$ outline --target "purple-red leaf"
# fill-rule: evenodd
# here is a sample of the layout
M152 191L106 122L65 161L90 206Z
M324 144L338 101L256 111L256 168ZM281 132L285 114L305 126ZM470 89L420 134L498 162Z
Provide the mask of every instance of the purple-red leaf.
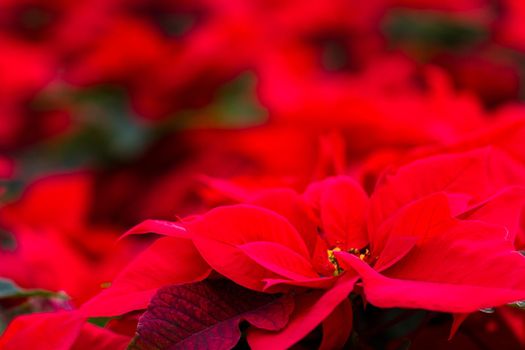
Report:
M291 298L261 293L252 291L225 280L208 280L201 282L182 285L168 286L160 289L153 298L145 314L140 318L135 339L129 349L232 349L240 339L241 334L239 327L240 321L246 321L258 328L275 331L283 328L287 323L294 306Z

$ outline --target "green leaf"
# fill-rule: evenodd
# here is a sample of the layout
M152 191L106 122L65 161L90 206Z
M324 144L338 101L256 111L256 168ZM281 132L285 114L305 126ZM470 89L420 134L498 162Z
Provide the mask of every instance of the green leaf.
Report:
M101 327L105 327L108 322L113 318L111 317L93 317L88 319L88 322L94 325Z
M412 49L416 48L421 53L431 53L437 50L454 50L471 47L487 39L488 37L487 29L478 24L471 21L456 19L445 14L433 13L424 13L420 11L400 10L390 12L383 22L383 31L391 43L397 46L404 46L408 49Z
M0 278L0 299L13 298L19 298L40 297L49 298L68 299L68 296L66 294L58 292L54 292L41 289L23 289L18 286L12 281L4 278Z

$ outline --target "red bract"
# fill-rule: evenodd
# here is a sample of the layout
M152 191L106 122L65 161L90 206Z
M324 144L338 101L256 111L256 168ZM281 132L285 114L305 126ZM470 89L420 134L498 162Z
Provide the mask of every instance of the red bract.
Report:
M400 217L386 238L388 243L405 238L414 238L413 246L390 243L381 251L371 250L378 261L373 268L385 271L379 274L363 262L343 253L338 255L347 267L351 267L357 270L363 278L365 295L368 301L379 307L393 307L420 308L445 312L465 313L522 300L525 296L525 281L520 277L525 270L525 258L516 251L504 228L474 221L457 221L451 217L446 196L437 195L426 198L405 211L405 215L413 217Z
M523 299L525 290L525 282L522 278L525 260L516 250L513 243L517 235L523 234L519 222L525 200L524 188L517 186L523 183L523 167L509 159L506 155L495 150L485 149L462 154L438 156L417 161L400 168L393 175L384 177L372 196L369 223L370 247L371 255L376 261L371 268L366 264L344 253L339 254L347 266L355 268L363 277L365 294L371 303L383 307L418 307L433 310L462 313L471 312L481 308L500 305ZM373 269L383 271L380 275Z
M498 151L487 149L420 160L402 167L393 176L385 176L372 195L369 210L367 196L350 178L339 177L312 184L302 197L290 190L270 190L261 192L245 204L217 208L203 215L175 224L157 221L146 222L131 231L136 233L153 231L170 236L156 242L166 248L169 240L191 239L198 252L211 268L238 284L259 291L288 293L295 289L312 288L317 291L307 294L297 293L296 308L287 326L280 332L270 332L253 329L248 334L248 341L255 347L263 347L273 344L288 346L298 341L333 312L336 318L340 309L347 308L344 301L355 283L354 270L363 278L364 294L372 304L384 307L414 307L445 312L466 313L482 308L501 305L525 298L525 282L518 278L525 268L525 258L515 251L513 240L520 231L518 222L525 199L525 189L515 186L521 183L522 168ZM96 310L98 305L108 305L103 295L111 295L113 286L87 306L86 310ZM146 303L145 298L130 295L134 309ZM114 305L105 311L117 313L131 310ZM163 268L161 280L174 273ZM331 332L329 317L325 325L325 334ZM155 254L156 244L144 253Z
M123 314L131 311L144 309L153 295L157 292L158 288L168 285L189 283L199 281L206 278L210 273L210 268L198 253L190 240L170 237L164 237L159 239L137 257L118 275L109 288L83 305L81 310L91 316L113 316Z
M387 172L383 174L384 186L380 184L376 190L373 213L378 223L391 213L414 199L442 191L446 192L456 198L452 210L455 215L478 206L476 210L478 216L484 212L483 220L506 225L512 239L516 239L517 249L521 247L523 240L523 233L519 226L522 198L520 186L523 186L524 162L525 158L518 145L524 129L522 121L516 119L505 120L490 130L487 130L446 146L431 148L413 154L412 163L400 167L398 171ZM414 187L409 189L401 187L403 183L413 183ZM477 149L484 145L486 149ZM428 154L435 154L431 158ZM410 160L411 156L404 160Z
M261 347L270 339L284 348L297 342L326 318L326 332L332 332L342 313L338 309L349 310L346 298L353 287L355 280L354 274L347 274L337 277L337 269L327 252L330 242L339 242L345 247L352 247L354 239L364 233L364 219L346 220L336 208L339 203L347 213L353 207L366 207L366 196L352 180L341 178L326 183L326 187L336 186L349 195L341 202L335 195L335 188L329 193L323 194L324 188L312 189L311 200L322 207L323 218L317 218L312 209L302 197L290 190L275 190L266 191L257 196L248 204L217 208L200 217L196 217L178 224L150 220L130 232L156 232L174 237L161 238L145 251L109 289L82 307L83 312L92 315L113 315L145 307L147 303L145 296L169 281L173 284L190 282L202 276L202 272L187 276L185 281L175 277L182 270L173 263L176 246L189 252L196 248L199 255L217 272L238 284L256 290L289 293L298 288L297 305L286 327L277 334L249 333L249 342ZM152 261L159 261L159 266L149 274L155 277L152 284L148 275L141 276L136 273ZM336 232L327 231L320 236L318 225L337 228ZM195 248L182 246L184 240L193 242ZM304 294L304 288L315 288L315 292ZM343 336L336 341L342 345L347 338ZM116 298L119 294L123 296L120 300ZM194 270L199 265L192 264ZM318 204L317 196L322 199Z

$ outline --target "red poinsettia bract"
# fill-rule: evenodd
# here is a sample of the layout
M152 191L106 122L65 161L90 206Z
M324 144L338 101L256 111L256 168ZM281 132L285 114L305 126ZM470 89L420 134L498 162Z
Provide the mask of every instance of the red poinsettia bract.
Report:
M293 296L294 309L286 326L280 330L263 330L252 327L247 334L248 343L255 348L292 346L322 322L325 335L333 334L336 326L339 337L324 337L323 346L342 346L350 332L351 315L348 297L357 284L362 286L364 297L375 306L416 308L461 314L525 299L525 259L514 247L515 238L522 233L519 223L525 195L521 182L523 170L521 165L495 149L481 149L463 153L437 156L417 160L385 175L370 198L349 177L337 177L311 184L303 195L287 189L266 190L241 204L216 208L205 214L174 223L162 221L146 221L129 233L154 232L164 235L123 271L110 288L83 306L83 311L90 316L115 315L146 308L149 300L159 288L168 285L184 285L206 279L227 278L240 286L259 292Z

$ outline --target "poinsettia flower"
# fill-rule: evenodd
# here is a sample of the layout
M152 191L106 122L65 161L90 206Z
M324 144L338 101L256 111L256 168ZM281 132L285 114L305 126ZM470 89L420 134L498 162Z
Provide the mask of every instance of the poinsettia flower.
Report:
M493 113L494 122L488 126L460 136L455 140L426 147L408 150L387 149L373 153L363 162L359 164L356 173L368 193L372 193L376 182L393 170L412 163L414 167L418 164L427 164L426 169L431 174L431 163L436 164L436 169L448 167L459 169L462 159L469 176L478 181L482 178L486 178L489 173L484 170L491 169L506 176L514 174L514 179L502 180L493 189L502 189L507 185L522 184L519 179L525 160L525 154L521 145L525 132L525 121L523 117L524 109L519 106L507 106ZM473 192L472 188L468 186L458 192ZM484 175L479 179L475 179L476 171ZM441 188L429 186L430 193ZM489 168L484 168L484 163L491 164ZM523 247L523 243L518 243L517 247ZM517 240L521 242L522 238L518 235ZM456 191L458 191L459 186L455 185Z
M496 152L481 150L460 155L446 156L421 161L402 168L393 176L384 180L372 197L369 218L367 253L358 257L348 248L334 252L341 269L352 269L357 271L363 279L364 294L369 302L379 307L394 307L417 308L455 313L466 313L523 299L525 295L524 280L519 278L525 267L525 259L516 250L513 244L514 238L519 231L517 223L525 203L525 193L521 187L508 187L519 182L520 175L513 171L515 163L509 169L507 159ZM270 345L272 339L270 334L254 330L263 340L260 344ZM469 185L477 185L477 190L469 190ZM463 320L458 318L455 327ZM441 173L435 172L437 168L442 169Z
M525 298L525 280L519 278L525 270L525 258L515 250L512 241L508 239L505 228L473 220L456 220L451 215L448 201L445 195L434 195L421 200L408 208L394 220L386 236L387 244L380 252L373 248L372 251L377 261L372 267L361 260L357 261L347 253L336 253L346 266L356 269L363 278L365 296L369 302L380 307L394 307L417 308L444 312L465 313L513 302ZM413 246L403 247L390 242L402 238L414 238Z
M347 295L354 289L355 271L363 278L365 296L373 305L393 307L413 307L457 313L471 312L483 307L505 304L523 298L523 291L512 276L518 272L523 259L514 249L513 239L520 232L518 221L525 198L525 191L519 185L521 179L519 168L502 154L489 148L460 154L439 156L420 160L401 168L394 175L386 176L372 195L371 202L361 188L348 177L331 178L311 185L302 196L289 189L264 190L242 204L216 208L205 214L175 223L148 220L129 233L154 232L169 236L161 239L147 254L159 255L155 251L172 239L175 247L180 239L192 241L191 250L205 261L208 267L240 285L254 290L274 293L309 288L317 291L307 295L299 293L296 308L285 329L275 332L251 330L248 339L251 344L262 347L271 343L291 345L333 313L337 317ZM147 306L147 297L137 298L137 290L124 285L122 290L117 279L114 291L124 292L132 302L119 308L104 297L113 293L111 288L86 305L87 312L99 310L116 314ZM155 278L157 284L149 284L146 289L151 293L169 280L167 269L159 269L161 276ZM427 293L407 292L414 283L421 283L428 288ZM494 279L480 280L480 271L486 271L488 266L493 266ZM172 259L167 249L159 263ZM480 291L475 298L466 299L467 292ZM432 299L448 291L454 292L447 298ZM440 259L450 259L451 265L443 265ZM387 276L393 271L399 271L395 279ZM504 266L508 274L499 273L499 266ZM507 263L497 264L499 258L509 259ZM494 255L487 254L488 247L493 247ZM191 283L173 278L174 283ZM468 271L472 279L465 278L464 271ZM325 326L326 335L330 332L330 326ZM506 266L515 266L515 270L508 270ZM145 260L136 264L145 265Z
M311 188L304 197L289 189L264 190L248 203L216 208L203 215L190 218L178 223L159 221L147 221L133 229L129 233L154 232L168 236L159 239L130 265L113 283L111 287L81 307L81 311L91 316L116 315L146 307L149 299L162 285L191 283L204 278L209 274L210 268L239 285L256 291L288 294L295 290L299 291L294 310L286 327L271 336L283 347L291 346L322 322L326 334L331 333L349 307L347 296L353 288L356 278L354 273L341 274L331 251L336 243L345 249L353 247L357 252L362 247L365 230L364 214L368 199L360 187L351 178L335 178ZM335 340L324 340L328 344L341 346L347 338L343 335ZM264 337L256 333L248 337L250 343L264 342ZM347 332L341 333L348 335L352 325L346 322ZM320 206L320 216L315 213L314 206ZM308 294L302 293L311 287L316 291ZM342 190L346 196L341 198L337 195ZM193 261L190 265L182 265L188 261ZM146 268L149 273L139 273Z
M415 161L384 176L371 197L368 229L371 260L365 261L343 252L334 253L345 267L355 269L363 279L364 294L369 302L380 307L395 307L418 308L445 312L464 313L521 300L525 297L525 280L521 277L525 268L525 258L517 252L514 243L516 236L524 234L519 224L525 203L523 167L509 159L505 154L493 149L483 149L457 154L436 156Z
M460 154L442 155L420 160L402 167L396 172L385 175L372 196L368 219L369 259L359 259L344 253L337 253L347 268L354 268L363 275L365 294L370 302L383 307L413 307L457 313L471 312L483 307L505 304L523 298L524 291L519 279L524 262L513 244L515 238L523 234L519 224L525 202L522 167L500 151L492 149L483 149ZM426 288L425 293L417 293L415 278ZM396 280L386 278L391 273L396 275ZM450 263L449 267L442 266L447 259ZM485 271L492 271L492 276L488 277ZM475 289L477 298L470 296ZM489 249L495 254L486 254ZM480 273L486 280L479 279Z
M523 234L518 224L523 203L520 187L524 185L525 166L494 146L465 152L445 154L440 154L419 159L398 168L384 173L372 196L371 202L370 217L368 221L369 231L375 232L376 241L385 241L378 233L378 226L399 210L412 201L420 199L428 195L445 192L451 201L451 208L453 215L457 216L472 209L471 215L476 215L483 221L505 225L510 231L511 238L520 240Z

